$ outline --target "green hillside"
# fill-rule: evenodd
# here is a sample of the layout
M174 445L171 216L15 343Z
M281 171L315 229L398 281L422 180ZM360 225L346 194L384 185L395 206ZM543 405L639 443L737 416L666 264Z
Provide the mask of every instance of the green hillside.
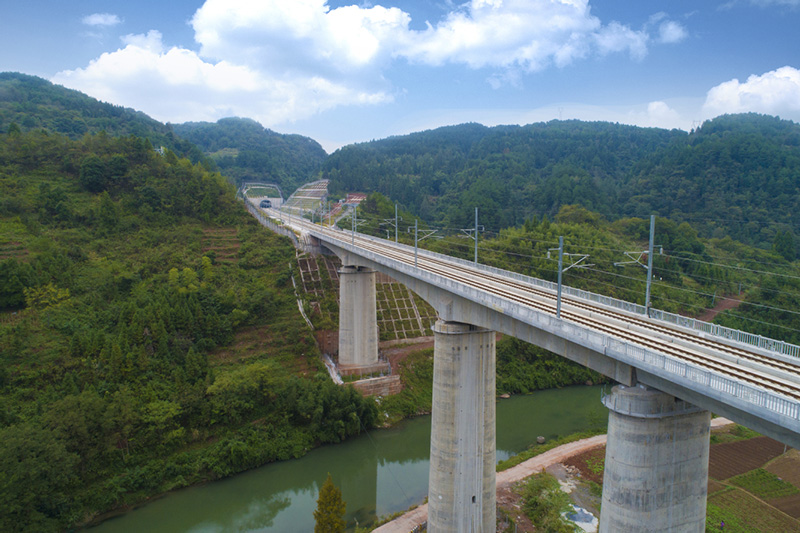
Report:
M263 181L277 184L282 187L284 194L288 196L299 186L315 179L327 154L317 142L309 138L298 135L280 134L265 128L253 120L238 118L224 118L215 123L201 122L192 122L174 125L175 132L182 137L196 144L215 161L222 172L235 179L237 183L244 181Z
M691 133L596 122L558 121L520 126L485 127L471 123L344 147L328 157L322 170L335 193L346 191L379 192L403 204L434 226L469 227L475 206L481 208L483 224L495 230L519 224L534 216L553 216L565 205L577 204L611 219L648 216L653 213L681 222L690 221L703 236L720 238L727 236L763 248L770 248L778 236L799 226L800 125L772 117L751 114L718 117Z
M176 136L171 126L163 124L138 111L132 109L101 102L80 92L62 87L38 77L18 73L2 72L0 76L0 131L5 132L15 123L23 132L42 129L66 135L76 140L84 135L103 131L112 136L135 136L148 139L155 148L163 146L181 156L190 158L195 163L205 158L202 153L195 145Z
M0 476L0 531L59 531L162 492L206 480L219 478L272 461L300 456L316 445L339 441L374 424L376 406L349 387L336 387L321 370L316 343L300 317L291 284L292 242L262 229L235 199L233 189L222 176L170 153L157 154L146 139L96 134L73 140L58 133L13 130L0 135ZM262 341L256 348L242 349L253 336Z

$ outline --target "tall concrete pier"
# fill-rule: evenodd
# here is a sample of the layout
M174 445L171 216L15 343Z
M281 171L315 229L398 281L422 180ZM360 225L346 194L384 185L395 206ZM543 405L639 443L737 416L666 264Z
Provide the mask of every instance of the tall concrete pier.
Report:
M709 447L710 413L662 392L642 386L628 387L619 384L603 401L610 410L600 525L600 533L667 532L704 532L705 526Z
M495 332L470 325L439 320L434 327L434 364L430 466L428 531L436 533L489 532L496 530L496 492L495 469L496 460L495 369Z
M376 303L375 271L365 267L344 266L339 271L340 281L339 356L339 365L342 373L369 372L378 365L378 333Z

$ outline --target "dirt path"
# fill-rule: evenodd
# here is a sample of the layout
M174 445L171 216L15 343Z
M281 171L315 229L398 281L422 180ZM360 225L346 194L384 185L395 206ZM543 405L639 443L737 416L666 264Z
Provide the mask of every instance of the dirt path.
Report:
M433 336L410 339L380 342L380 351L382 355L386 357L392 368L392 374L399 374L399 363L404 359L412 352L433 347L434 343ZM402 344L398 347L391 347L396 344Z
M698 320L706 322L712 322L716 315L724 311L736 308L742 303L739 296L725 296L720 298L714 308L706 310L697 317Z
M573 456L593 449L606 444L607 435L600 435L566 444L545 452L522 463L497 474L496 480L498 502L509 500L512 485L548 467L561 462ZM423 504L398 518L374 530L373 533L409 533L417 526L427 521L428 510L427 504ZM711 421L711 429L733 423L725 418L716 418Z

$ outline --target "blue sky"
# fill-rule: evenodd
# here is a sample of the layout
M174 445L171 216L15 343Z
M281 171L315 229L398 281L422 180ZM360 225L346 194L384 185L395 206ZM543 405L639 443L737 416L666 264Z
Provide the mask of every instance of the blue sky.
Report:
M37 75L108 102L138 109L163 122L212 121L228 116L247 116L278 132L304 134L320 142L329 152L343 145L457 123L520 124L558 119L600 120L687 130L719 114L752 111L800 120L800 0L646 0L469 0L389 0L379 3L313 0L124 0L29 0L0 6L0 71L16 71Z

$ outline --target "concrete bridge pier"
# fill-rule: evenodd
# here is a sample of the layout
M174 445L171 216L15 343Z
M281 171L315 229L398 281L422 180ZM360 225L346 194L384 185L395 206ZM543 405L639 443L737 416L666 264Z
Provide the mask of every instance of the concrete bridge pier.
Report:
M468 324L438 320L434 327L434 365L430 459L428 532L437 533L451 533L494 532L496 528L496 491L495 468L496 461L495 368L495 332Z
M365 373L382 370L386 366L378 364L378 333L376 303L376 272L370 268L355 266L344 266L339 270L340 284L339 347L339 367L342 374Z
M704 532L705 527L709 448L710 413L665 393L639 385L632 387L618 385L602 401L610 409L602 502L599 532L604 533L663 532Z

